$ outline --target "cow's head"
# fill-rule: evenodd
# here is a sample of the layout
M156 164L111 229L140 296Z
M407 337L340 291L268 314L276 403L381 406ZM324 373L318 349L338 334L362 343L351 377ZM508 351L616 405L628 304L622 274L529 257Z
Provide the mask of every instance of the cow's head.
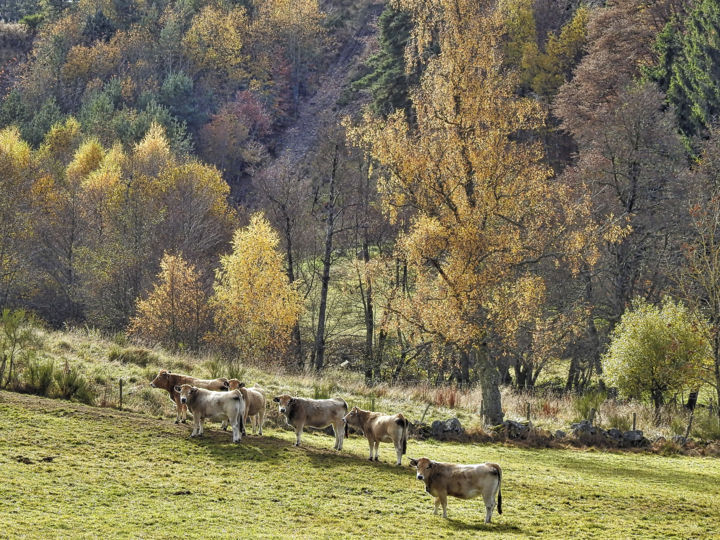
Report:
M177 384L174 388L175 391L180 394L180 403L186 404L190 396L195 394L198 392L198 388L194 386L188 384L184 384L179 386Z
M416 476L418 480L424 480L429 476L432 465L433 462L427 458L423 458L417 459L410 458L410 466L416 467L417 472Z
M238 388L245 387L245 383L240 381L234 378L229 380L227 386L229 390L240 389Z
M170 377L170 372L163 369L158 374L155 378L151 381L150 386L154 388L167 388L169 383Z
M273 401L279 404L279 413L285 413L288 407L294 402L294 398L286 394L278 396L273 398Z
M349 425L354 426L360 426L361 422L360 415L360 409L355 405L342 419Z

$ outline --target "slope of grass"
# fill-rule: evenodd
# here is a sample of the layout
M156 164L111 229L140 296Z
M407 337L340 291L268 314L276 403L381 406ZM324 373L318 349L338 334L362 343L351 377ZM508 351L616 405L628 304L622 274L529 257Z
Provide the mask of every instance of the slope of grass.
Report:
M470 538L486 531L499 538L550 537L554 538L713 537L720 522L720 459L555 450L531 450L508 447L409 441L409 455L458 462L498 461L504 468L503 516L495 515L490 526L483 525L482 501L449 499L448 520L432 515L432 500L409 467L393 467L390 445L381 445L381 463L366 462L366 440L352 436L341 453L331 451L332 438L321 434L305 433L302 448L292 447L293 433L271 427L264 438L249 436L236 446L212 424L203 439L188 439L189 426L177 426L167 419L0 391L0 505L0 536L12 538L167 538L274 537L331 538L362 537Z

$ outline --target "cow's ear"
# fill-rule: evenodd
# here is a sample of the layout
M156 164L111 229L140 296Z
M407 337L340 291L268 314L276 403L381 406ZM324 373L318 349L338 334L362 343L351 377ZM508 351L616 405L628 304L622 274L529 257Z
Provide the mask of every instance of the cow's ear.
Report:
M289 402L288 400L288 405L289 405L295 402L296 400L296 398L290 398Z
M181 391L181 387L179 385L175 385L174 388L175 392L180 393Z
M432 467L433 462L432 461L428 461L427 469L428 468L432 468Z
M243 382L240 382L238 385L239 388L245 387L247 385Z
M198 392L198 388L194 386L193 386L190 391L190 393L196 393Z
M413 458L411 458L409 463L410 465L411 466L416 467L418 463L418 460Z
M279 397L274 397L273 400L274 402L279 403L280 400Z

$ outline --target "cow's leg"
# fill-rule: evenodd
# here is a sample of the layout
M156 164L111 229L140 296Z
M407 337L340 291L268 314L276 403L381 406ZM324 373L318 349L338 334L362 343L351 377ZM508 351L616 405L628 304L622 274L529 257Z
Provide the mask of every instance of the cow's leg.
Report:
M301 434L302 434L303 424L299 424L296 428L296 441L295 446L300 446Z
M221 428L224 431L226 431L228 426L228 421L227 419L223 419L222 421Z
M233 443L239 442L242 437L240 426L241 416L239 415L235 418L231 419L232 423L233 437Z
M434 514L435 515L437 515L438 511L438 507L440 506L440 498L438 497L436 497L434 503L435 503Z
M398 466L402 464L402 457L403 453L402 444L402 440L398 440L395 445L397 457L397 463L396 463Z
M191 435L191 437L195 437L200 436L201 432L201 424L200 415L193 415L193 429Z
M483 490L483 497L485 505L486 511L485 519L485 523L490 523L492 515L495 505L495 494L496 484L489 481Z
M373 452L374 444L372 439L368 439L369 447L369 458L368 458L371 462L373 459Z
M199 428L198 436L203 436L204 434L204 417L200 416L199 423L198 421Z
M262 427L263 427L265 411L264 412L264 409L259 412L258 417L259 435L262 436L263 434Z
M447 519L447 510L446 512L447 506L447 493L442 493L438 495L439 499L443 509L443 517Z
M344 430L345 426L344 421L340 417L339 421L334 424L334 428L336 436L337 442L337 451L341 451L343 447L344 435Z
M379 461L379 440L376 440L375 443L375 455L374 459L375 461Z
M182 416L181 418L182 408L183 406L180 401L179 397L175 397L171 395L171 399L175 402L176 406L176 419L175 423L178 424L181 422Z

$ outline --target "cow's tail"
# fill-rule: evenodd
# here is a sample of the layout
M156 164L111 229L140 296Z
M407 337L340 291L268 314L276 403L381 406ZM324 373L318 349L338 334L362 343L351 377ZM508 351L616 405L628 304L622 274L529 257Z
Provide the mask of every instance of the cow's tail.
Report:
M498 514L502 514L502 496L501 491L502 471L501 467L497 464L493 463L489 463L487 464L495 470L498 477L497 492L497 508Z
M405 455L407 448L407 437L409 422L400 412L396 421L398 425L402 427L402 454Z
M344 425L344 437L347 438L349 437L349 427L347 422L345 420ZM348 409L347 403L343 400L344 410L347 415Z

